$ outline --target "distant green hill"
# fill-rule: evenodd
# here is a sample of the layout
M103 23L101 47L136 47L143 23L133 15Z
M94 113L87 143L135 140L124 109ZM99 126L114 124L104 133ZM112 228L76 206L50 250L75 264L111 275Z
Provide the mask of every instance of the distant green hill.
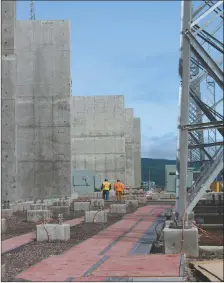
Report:
M176 160L157 159L143 158L141 159L142 177L142 181L148 181L149 179L149 170L150 172L150 180L155 182L156 184L157 185L163 187L165 186L165 165L176 164Z

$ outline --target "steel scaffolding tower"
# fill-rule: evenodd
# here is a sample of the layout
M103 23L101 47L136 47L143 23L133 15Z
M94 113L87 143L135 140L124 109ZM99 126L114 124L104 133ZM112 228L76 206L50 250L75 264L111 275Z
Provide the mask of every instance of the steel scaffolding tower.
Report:
M179 73L181 78L180 93L180 110L178 126L177 167L177 174L176 191L177 195L176 206L177 218L182 219L186 212L188 215L223 168L223 138L224 134L223 123L223 80L224 76L223 69L223 56L224 52L223 37L223 1L182 1L181 18L181 38L179 68ZM187 167L197 163L201 166L201 173L199 177L192 186L187 194Z

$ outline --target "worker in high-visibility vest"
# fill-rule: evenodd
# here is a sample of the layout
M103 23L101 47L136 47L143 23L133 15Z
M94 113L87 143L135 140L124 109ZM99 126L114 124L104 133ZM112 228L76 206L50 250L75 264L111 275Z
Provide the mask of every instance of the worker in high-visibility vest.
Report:
M124 189L124 185L120 180L116 180L118 181L114 184L114 189L116 192L116 198L119 202L120 201L123 199Z
M108 181L108 179L104 179L106 180L102 183L101 190L102 192L103 190L103 198L104 200L108 200L109 198L109 192L111 189L111 185Z

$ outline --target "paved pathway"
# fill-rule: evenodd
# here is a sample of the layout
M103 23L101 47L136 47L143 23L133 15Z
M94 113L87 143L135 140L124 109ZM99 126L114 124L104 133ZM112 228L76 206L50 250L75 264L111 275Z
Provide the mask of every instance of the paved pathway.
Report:
M157 205L149 206L140 208L134 213L127 215L120 221L110 226L96 235L77 245L60 255L48 257L40 262L17 275L17 278L33 281L107 281L111 278L120 277L124 278L143 277L178 277L179 273L181 257L180 255L164 255L130 254L140 237L142 237L151 225L165 208L170 206L165 205L155 206ZM152 215L152 209L155 213Z

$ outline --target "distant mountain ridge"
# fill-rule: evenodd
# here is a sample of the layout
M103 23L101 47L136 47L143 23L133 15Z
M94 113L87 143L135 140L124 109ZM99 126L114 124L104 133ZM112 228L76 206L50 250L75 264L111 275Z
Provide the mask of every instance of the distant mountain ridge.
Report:
M158 159L145 158L141 158L142 179L143 183L145 181L149 181L149 170L150 172L150 180L155 182L157 186L165 187L165 165L174 165L176 164L176 160Z

